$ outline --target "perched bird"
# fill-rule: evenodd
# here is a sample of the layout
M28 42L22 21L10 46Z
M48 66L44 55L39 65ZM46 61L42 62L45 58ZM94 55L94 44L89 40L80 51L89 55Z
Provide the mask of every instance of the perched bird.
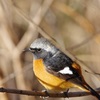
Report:
M64 91L70 88L76 87L85 91L90 91L92 95L98 98L98 100L100 100L100 95L92 88L87 84L83 77L80 66L61 51L57 48L51 43L46 39L44 38L37 38L30 46L29 51L32 52L33 56L33 70L36 76L39 81L47 90L58 91Z

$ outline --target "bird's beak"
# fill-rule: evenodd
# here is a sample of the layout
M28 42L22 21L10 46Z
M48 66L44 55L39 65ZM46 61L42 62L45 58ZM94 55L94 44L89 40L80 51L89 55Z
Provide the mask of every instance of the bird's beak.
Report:
M22 51L24 52L31 52L30 48L27 48Z
M22 51L24 52L34 52L36 50L29 48L27 48Z

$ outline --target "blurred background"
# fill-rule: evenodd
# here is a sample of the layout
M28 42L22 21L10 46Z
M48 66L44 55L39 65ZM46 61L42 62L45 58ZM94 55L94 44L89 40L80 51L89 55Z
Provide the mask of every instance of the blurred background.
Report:
M56 45L69 56L74 60L76 60L81 66L83 73L83 75L88 83L91 87L96 88L100 87L100 76L93 74L96 73L100 73L100 0L0 0L0 87L10 88L13 89L34 90L44 90L44 86L43 88L40 83L39 83L34 75L32 68L32 54L23 52L24 49L29 47L31 43L32 42L37 38L42 36L46 38L52 42L55 40L55 45ZM0 93L0 100L42 100L43 98L32 96L27 96L3 93ZM80 97L76 98L48 98L48 100L96 100L94 97L89 95L89 96ZM90 73L85 72L85 69L89 71ZM69 91L78 91L75 89L71 90Z

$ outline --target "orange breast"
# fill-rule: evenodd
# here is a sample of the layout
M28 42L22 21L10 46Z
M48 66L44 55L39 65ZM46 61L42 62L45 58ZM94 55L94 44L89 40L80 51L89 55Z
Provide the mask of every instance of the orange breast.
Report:
M49 73L45 70L45 65L44 67L43 60L41 59L37 59L39 60L34 60L33 63L33 69L35 74L39 81L45 88L49 90L62 91L68 89L66 88L77 87L80 88L78 86L70 82L68 82L53 75Z

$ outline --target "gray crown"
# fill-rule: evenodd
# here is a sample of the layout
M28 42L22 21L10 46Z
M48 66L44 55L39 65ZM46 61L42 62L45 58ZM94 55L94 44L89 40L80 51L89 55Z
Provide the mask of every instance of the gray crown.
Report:
M30 46L30 48L40 48L52 53L53 54L57 52L59 50L57 48L46 39L44 38L39 38L35 40Z

